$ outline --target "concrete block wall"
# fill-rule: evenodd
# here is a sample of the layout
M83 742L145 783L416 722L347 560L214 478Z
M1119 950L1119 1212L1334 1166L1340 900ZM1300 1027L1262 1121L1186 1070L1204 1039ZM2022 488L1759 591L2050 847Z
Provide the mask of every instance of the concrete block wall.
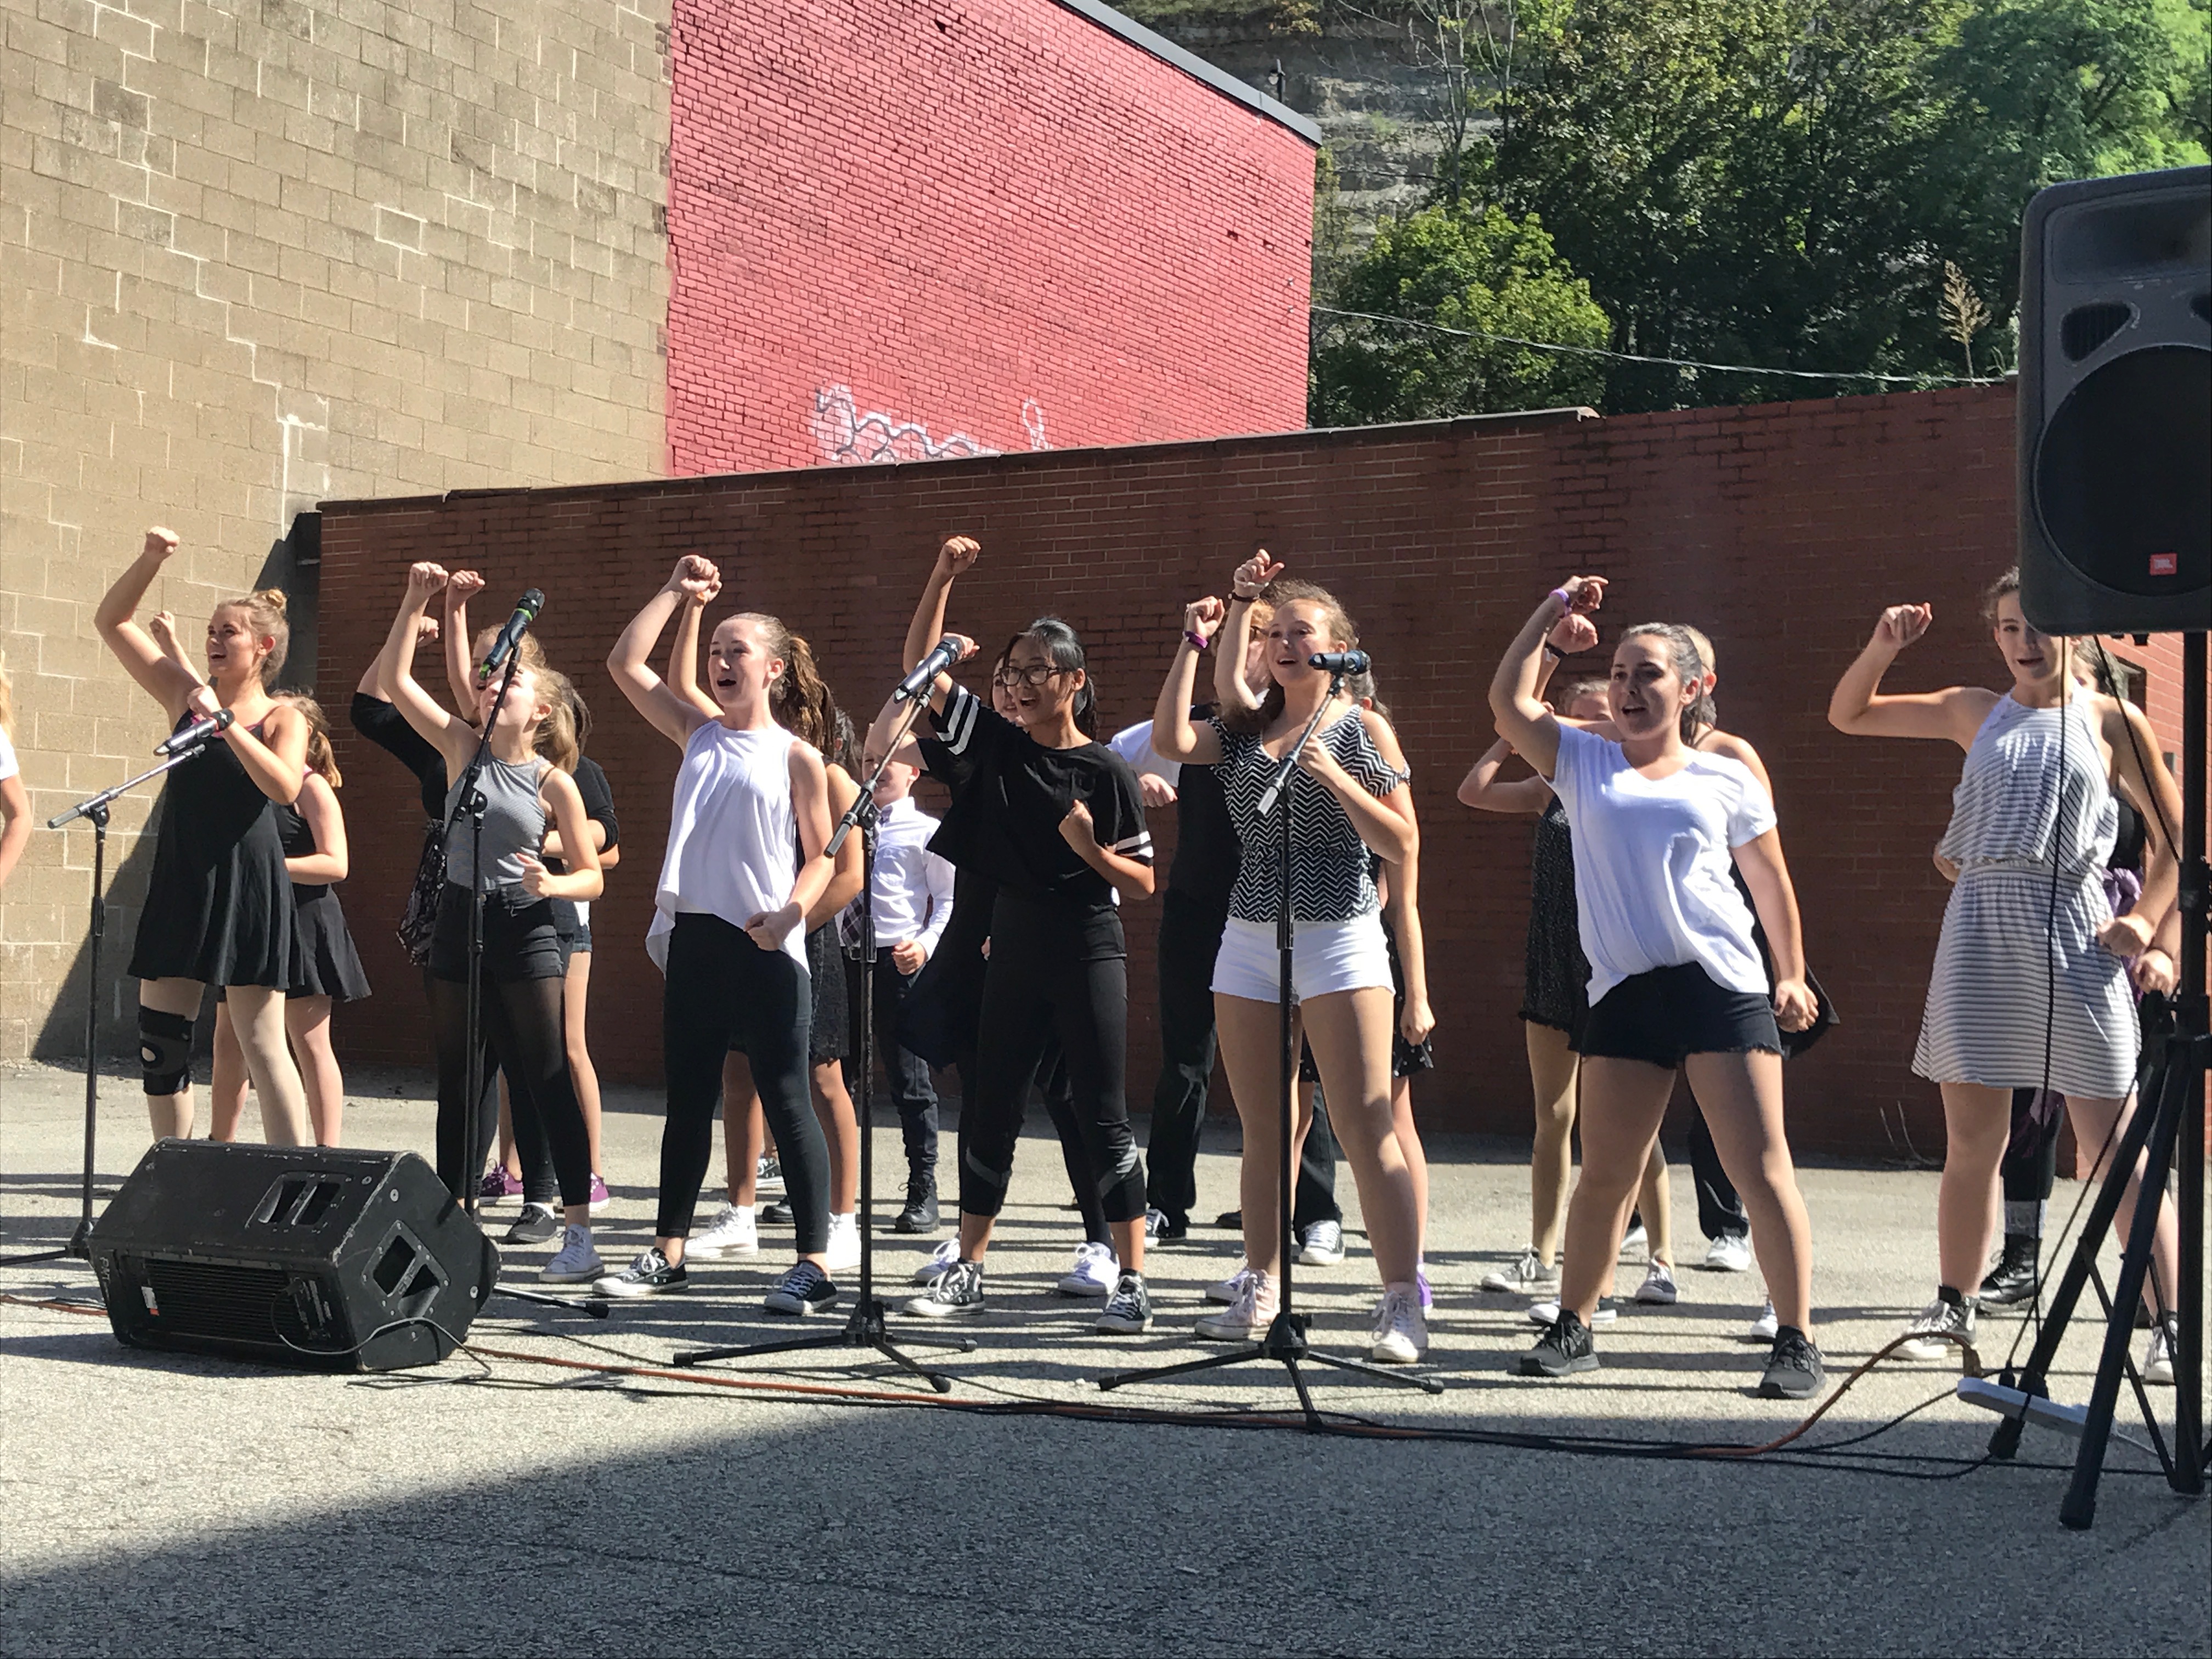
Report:
M1304 423L1314 148L1305 137L1069 6L1042 0L680 0L673 34L670 439L678 474L1186 439L1296 428Z
M1717 640L1723 721L1756 743L1771 767L1814 968L1834 995L1844 1024L1790 1069L1791 1133L1799 1147L1875 1157L1940 1151L1940 1102L1909 1066L1947 889L1931 864L1960 763L1947 744L1844 738L1826 724L1827 695L1886 604L1929 599L1937 625L1894 671L1900 690L2002 680L1975 596L2014 556L2012 391L2000 387L1613 418L1518 417L866 469L829 469L459 499L333 505L326 514L325 650L333 663L367 659L417 556L483 568L497 590L539 579L551 600L540 631L556 663L578 675L600 717L594 748L617 793L628 856L596 908L592 1039L603 1071L629 1079L658 1079L659 977L641 950L678 751L631 714L600 669L616 633L685 551L721 561L726 607L771 611L810 638L832 686L863 713L893 680L906 619L942 536L977 534L985 556L955 592L951 625L994 641L1042 611L1066 616L1086 638L1109 725L1146 718L1189 596L1223 591L1232 566L1258 544L1339 592L1357 619L1410 757L1424 830L1423 906L1438 1027L1436 1073L1414 1089L1424 1120L1450 1127L1525 1133L1529 1102L1519 1024L1529 825L1466 811L1452 792L1492 735L1484 693L1499 652L1547 588L1574 571L1612 578L1603 632L1652 617L1697 623ZM341 741L358 862L344 898L379 997L337 1022L342 1051L363 1060L422 1062L419 994L391 939L419 844L413 789L393 763L349 735ZM1131 905L1131 1081L1140 1110L1154 1075L1154 906ZM2172 707L2160 652L2121 649L2150 670L2152 708ZM1163 859L1172 855L1173 812L1153 815ZM1568 671L1604 672L1596 653Z
M155 520L179 531L185 548L150 595L195 640L215 600L254 585L296 514L325 497L656 475L665 470L665 0L0 0L0 646L13 678L27 785L38 817L140 769L161 722L93 635L91 610ZM88 885L89 830L43 831L0 900L0 1057L82 1050L81 955ZM121 967L135 924L144 799L118 805L109 966Z

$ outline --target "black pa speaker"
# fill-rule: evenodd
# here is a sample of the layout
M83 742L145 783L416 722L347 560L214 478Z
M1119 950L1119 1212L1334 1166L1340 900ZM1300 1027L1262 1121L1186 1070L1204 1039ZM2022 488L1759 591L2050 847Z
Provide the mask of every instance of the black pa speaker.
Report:
M2057 184L2032 199L2023 221L2017 447L2021 602L2034 626L2057 634L2203 630L2212 625L2212 167L2203 167Z
M409 1153L167 1139L151 1147L92 1230L89 1249L115 1335L125 1345L205 1352L323 1370L383 1370L438 1362L452 1352L490 1294L500 1267L496 1251L422 1158Z

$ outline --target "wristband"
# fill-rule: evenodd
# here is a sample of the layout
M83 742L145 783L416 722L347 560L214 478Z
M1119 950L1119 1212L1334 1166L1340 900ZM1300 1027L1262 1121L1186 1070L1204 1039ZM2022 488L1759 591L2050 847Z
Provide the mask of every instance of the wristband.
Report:
M1210 648L1211 640L1193 630L1185 629L1183 636L1194 651L1203 652Z
M1563 585L1553 590L1549 597L1557 599L1564 611L1571 611L1573 608L1573 597Z
M1553 661L1564 660L1565 653L1547 639L1542 643L1542 650L1545 655Z

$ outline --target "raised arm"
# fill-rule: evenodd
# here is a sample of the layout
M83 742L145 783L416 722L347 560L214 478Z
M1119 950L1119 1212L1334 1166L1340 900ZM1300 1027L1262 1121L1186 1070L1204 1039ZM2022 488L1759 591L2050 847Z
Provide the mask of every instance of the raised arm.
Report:
M313 836L315 851L312 855L285 860L288 876L295 884L325 884L346 880L349 868L349 848L343 812L335 793L321 775L311 773L306 777L296 805Z
M1190 719L1200 651L1193 639L1210 640L1218 646L1222 635L1224 608L1220 599L1210 596L1187 605L1183 619L1184 636L1180 640L1153 710L1152 748L1164 759L1202 764L1215 764L1222 758L1218 734L1211 726L1199 726Z
M1544 811L1553 794L1549 786L1539 776L1500 781L1497 775L1516 751L1505 739L1500 738L1479 758L1457 788L1456 798L1465 806L1494 812L1538 815Z
M457 711L473 711L477 701L477 668L466 608L467 598L485 587L485 580L479 572L463 570L452 573L441 595L442 657L449 691Z
M1217 652L1213 676L1216 702L1224 710L1257 712L1262 699L1244 680L1243 670L1249 642L1254 603L1262 596L1266 585L1279 577L1285 567L1261 549L1232 573L1231 594L1221 636L1216 640Z
M1607 579L1574 575L1543 599L1510 646L1494 674L1488 696L1498 732L1534 768L1539 775L1548 779L1556 769L1559 743L1557 720L1539 694L1546 680L1546 641L1569 615L1595 611L1601 604Z
M137 684L160 702L172 724L183 714L186 698L198 678L179 667L132 618L146 592L179 544L176 533L157 526L146 532L141 552L104 595L93 617L97 633Z
M1817 1013L1816 1003L1807 984L1800 913L1777 830L1771 830L1734 849L1734 858L1751 895L1772 957L1774 977L1773 1004L1778 1023L1786 1031L1807 1030Z
M356 695L366 696L383 702L391 702L391 694L382 678L382 655L380 652L372 659L355 688ZM438 617L425 615L418 623L417 646L440 641L441 631Z
M407 590L386 638L377 669L380 682L410 727L440 750L446 761L449 776L458 776L477 742L474 729L436 703L413 677L412 662L422 615L433 596L442 589L448 576L435 562L420 562L410 568Z
M1882 695L1879 690L1882 678L1899 653L1925 634L1932 620L1932 607L1924 604L1892 606L1882 612L1868 642L1832 691L1827 716L1832 726L1846 734L1950 740L1967 750L1997 696L1984 688L1956 686L1929 693Z
M902 672L910 672L922 662L945 635L949 592L954 581L973 566L980 553L980 543L968 536L954 536L943 543L909 624L903 647ZM930 695L930 708L941 713L951 684L942 675Z
M693 592L719 592L719 572L710 561L689 554L678 561L668 580L623 629L607 660L608 671L628 701L657 731L680 747L687 745L693 732L713 717L677 695L649 666L649 654L667 623Z
M710 719L719 718L720 708L701 686L698 680L699 639L704 610L719 592L719 580L710 588L694 592L688 590L677 616L677 625L669 655L666 684L673 695L704 713Z

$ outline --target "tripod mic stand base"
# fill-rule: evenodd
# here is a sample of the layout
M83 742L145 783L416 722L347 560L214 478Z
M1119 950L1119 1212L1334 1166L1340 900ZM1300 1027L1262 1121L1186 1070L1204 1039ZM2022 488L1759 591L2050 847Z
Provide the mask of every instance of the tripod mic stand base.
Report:
M74 1229L68 1243L64 1246L0 1259L0 1267L16 1267L69 1259L89 1260L89 1242L90 1223L81 1218Z
M593 1318L604 1320L609 1316L611 1304L605 1299L595 1297L579 1298L518 1289L501 1285L495 1285L491 1294L532 1304L582 1312Z
M687 1368L720 1359L827 1349L870 1350L928 1383L939 1395L951 1392L951 1378L920 1365L892 1341L887 1327L885 1305L879 1298L862 1297L840 1330L765 1343L678 1352L672 1360L676 1366ZM975 1352L977 1345L972 1338L933 1338L902 1334L902 1340L908 1346L965 1353Z
M1321 1427L1320 1415L1310 1399L1299 1364L1310 1363L1357 1375L1394 1386L1415 1388L1433 1396L1443 1394L1443 1385L1431 1378L1373 1364L1322 1353L1310 1346L1304 1316L1286 1310L1278 1315L1261 1340L1225 1352L1165 1366L1104 1374L1097 1380L1100 1390L1107 1391L1132 1383L1152 1382L1258 1361L1274 1361L1285 1365L1310 1428Z

